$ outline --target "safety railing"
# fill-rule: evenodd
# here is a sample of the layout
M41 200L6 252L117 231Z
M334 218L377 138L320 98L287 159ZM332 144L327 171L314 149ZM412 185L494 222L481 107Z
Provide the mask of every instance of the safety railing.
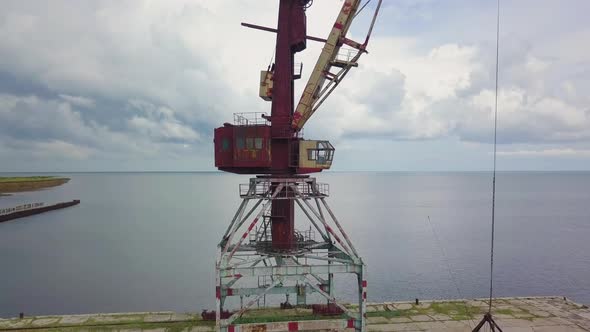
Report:
M267 114L263 112L245 112L243 113L234 113L234 124L240 126L268 125L271 123L265 118Z
M276 195L274 199L288 199L314 197L327 197L330 193L329 184L325 183L317 183L314 178L290 178L286 179L278 178L274 179L268 178L253 178L249 184L240 184L239 187L240 196L243 198L271 198L271 197L278 186L282 185L283 189Z
M311 229L300 231L298 230L296 231L297 241L302 242L306 242L315 241L315 231L310 228Z
M44 203L32 203L28 204L25 204L14 207L6 208L0 208L0 215L10 214L11 213L23 211L32 209L44 206Z
M249 242L251 243L264 242L268 242L272 241L272 236L270 216L268 215L263 216L263 221L261 225L256 227L249 234Z

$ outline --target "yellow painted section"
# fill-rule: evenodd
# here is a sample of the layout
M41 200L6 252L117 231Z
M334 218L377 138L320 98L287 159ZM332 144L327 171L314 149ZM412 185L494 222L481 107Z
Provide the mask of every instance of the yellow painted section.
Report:
M336 57L340 49L338 45L341 37L345 36L351 24L359 6L361 0L345 0L335 25L340 25L342 28L333 27L320 56L314 68L296 109L293 120L292 126L297 129L301 129L309 118L313 113L313 104L317 101L319 93L326 79L325 72L329 71L332 62Z
M308 160L308 149L315 149L317 146L317 141L312 141L306 140L304 141L300 141L299 144L299 167L304 168L316 168L317 166L316 161L310 160Z
M260 83L259 96L263 99L267 101L271 101L272 99L273 77L273 73L269 71L261 71L260 78Z
M329 169L331 166L331 162L323 164L318 164L316 160L309 160L308 155L309 157L308 151L317 149L317 142L319 141L313 140L303 140L299 142L299 168L314 168Z

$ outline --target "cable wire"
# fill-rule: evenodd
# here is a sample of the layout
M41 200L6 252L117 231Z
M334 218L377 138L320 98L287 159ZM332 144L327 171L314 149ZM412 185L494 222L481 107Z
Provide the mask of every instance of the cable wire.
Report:
M499 50L500 28L500 0L497 0L496 45L496 57L495 80L495 97L494 120L494 136L493 159L493 169L492 192L492 203L491 234L490 268L490 284L489 307L488 313L491 313L492 308L493 290L493 277L494 255L494 245L495 223L495 205L496 183L497 145L497 126L498 104L498 93L499 59Z
M363 10L372 0L367 0L363 6L359 9L353 17L354 20Z
M443 261L446 265L449 275L457 291L457 296L458 294L459 299L463 299L464 308L466 313L469 318L469 324L471 330L473 324L475 325L469 309L460 288L452 269L445 250L438 236L434 226L429 216L427 216L427 219L433 234L435 240L442 257Z
M277 49L273 50L273 53L270 59L268 67L268 71L271 71L272 64L275 56L276 50Z

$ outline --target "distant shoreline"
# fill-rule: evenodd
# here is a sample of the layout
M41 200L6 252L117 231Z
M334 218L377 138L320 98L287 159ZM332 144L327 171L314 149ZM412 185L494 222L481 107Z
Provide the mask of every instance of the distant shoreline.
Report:
M51 176L30 176L28 177L0 177L0 196L9 196L5 193L15 193L20 192L35 191L43 189L62 185L68 182L71 178Z

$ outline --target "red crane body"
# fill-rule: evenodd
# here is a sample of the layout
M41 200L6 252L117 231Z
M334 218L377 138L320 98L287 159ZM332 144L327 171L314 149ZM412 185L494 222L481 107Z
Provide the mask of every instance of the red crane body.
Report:
M289 167L290 151L289 147L293 137L294 131L291 126L291 121L294 108L294 54L306 49L306 14L300 0L280 0L278 26L273 81L271 117L271 136L272 158L271 167L274 174L291 174L295 172Z
M215 156L215 166L224 171L240 174L252 174L274 178L289 177L318 172L330 168L335 149L328 141L305 141L299 136L303 125L319 105L313 107L315 102L322 103L321 96L327 97L338 83L352 67L356 67L356 61L365 50L366 44L355 43L344 38L360 2L359 0L345 0L341 12L329 38L325 39L306 36L306 10L313 0L280 0L277 29L249 26L276 33L275 64L261 75L261 98L272 101L270 117L259 113L241 114L234 114L234 124L225 123L222 127L216 128L214 134ZM323 42L327 43L310 80L306 87L316 87L313 92L306 91L297 108L297 116L295 117L294 81L301 76L294 73L294 62L295 54L306 49L307 39ZM271 213L272 245L273 250L290 250L295 246L294 205L293 200L277 200L272 202ZM342 44L351 45L357 49L357 55L345 62L335 59ZM333 65L342 69L336 74L328 72ZM332 82L323 88L323 82L327 79Z
M274 70L273 75L272 103L270 121L270 125L262 124L239 126L227 125L215 130L215 141L231 138L244 140L244 147L248 149L248 141L252 142L256 148L256 142L262 140L262 149L253 149L245 154L242 162L248 164L243 166L238 163L227 167L222 163L215 163L221 170L243 174L273 174L273 176L292 176L298 172L297 168L292 166L291 157L292 145L296 143L298 139L294 130L291 125L294 108L294 54L306 49L306 18L305 9L306 1L294 0L280 0ZM292 248L295 241L294 204L293 200L278 200L272 203L271 212L272 247L277 250L287 250ZM305 173L322 170L306 170ZM227 156L230 160L234 157Z

